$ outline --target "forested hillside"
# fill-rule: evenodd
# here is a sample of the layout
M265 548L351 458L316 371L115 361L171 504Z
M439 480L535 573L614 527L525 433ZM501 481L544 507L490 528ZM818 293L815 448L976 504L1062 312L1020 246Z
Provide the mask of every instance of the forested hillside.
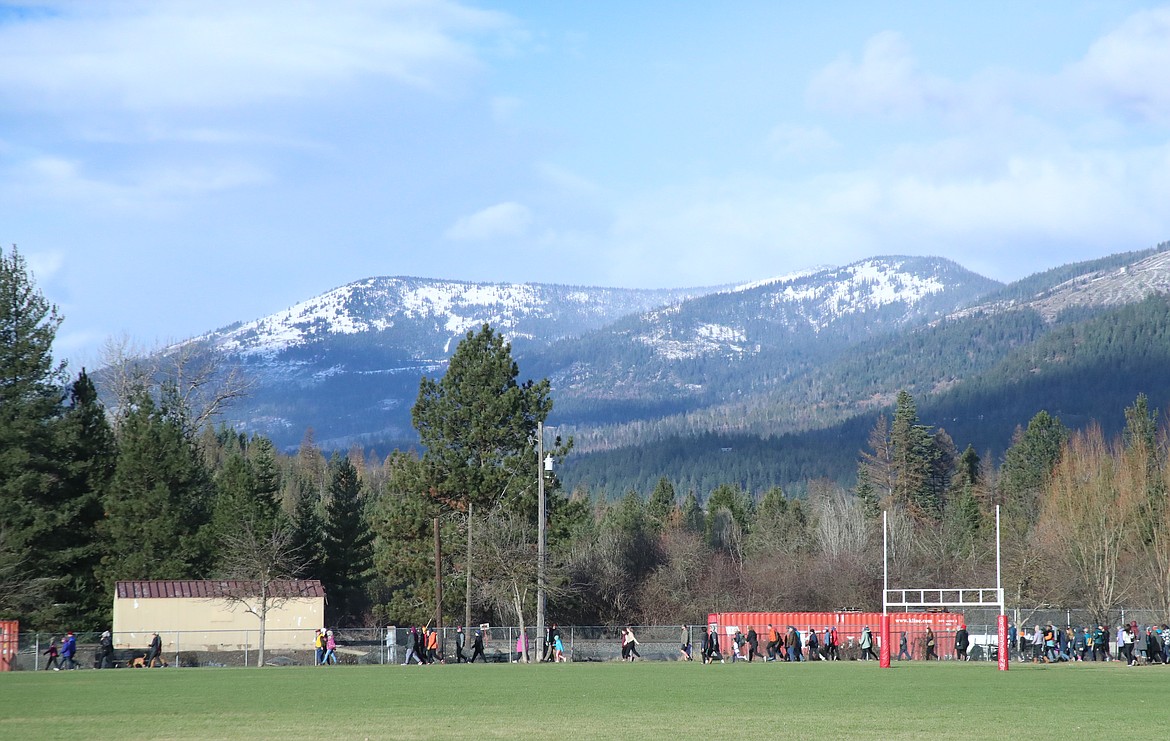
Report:
M890 413L898 389L913 393L926 423L945 429L957 443L998 459L1010 443L1014 431L1042 409L1078 428L1095 420L1111 435L1124 423L1119 410L1139 394L1146 394L1157 409L1170 404L1170 297L1154 295L1139 303L1111 310L1074 310L1050 325L1028 308L948 320L918 331L861 344L834 363L792 381L784 389L750 405L731 406L724 410L727 433L669 437L576 456L563 472L566 484L617 497L630 488L642 489L659 476L666 476L684 490L704 488L698 482L734 481L750 488L755 481L798 490L810 479L824 478L852 487L856 456L879 413ZM793 430L765 437L765 429ZM809 398L818 400L810 409L803 406Z

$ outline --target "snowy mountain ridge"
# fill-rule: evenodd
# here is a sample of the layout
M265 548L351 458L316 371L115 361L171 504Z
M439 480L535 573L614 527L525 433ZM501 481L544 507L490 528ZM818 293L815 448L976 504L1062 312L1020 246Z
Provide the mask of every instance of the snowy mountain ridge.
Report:
M513 340L547 341L556 337L542 337L538 325L568 322L574 332L600 325L626 313L711 292L715 289L646 290L580 287L525 283L500 284L405 277L375 277L347 284L268 316L207 334L195 340L212 343L225 353L274 359L279 353L334 335L354 335L420 328L443 335L441 344L425 343L445 356L454 350L454 344L468 332L486 323Z

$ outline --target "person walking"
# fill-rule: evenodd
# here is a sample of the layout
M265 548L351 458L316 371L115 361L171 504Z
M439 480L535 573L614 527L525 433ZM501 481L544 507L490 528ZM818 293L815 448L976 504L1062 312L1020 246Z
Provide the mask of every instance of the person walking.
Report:
M440 642L436 628L429 628L426 634L426 644L427 658L429 663L437 663L441 664L445 663L442 657L442 653L440 649Z
M1123 649L1122 654L1128 666L1137 666L1137 660L1134 654L1134 647L1136 639L1135 631L1131 625L1125 625L1121 632L1121 636L1123 643Z
M766 645L766 650L767 654L765 658L766 661L777 661L777 653L781 640L781 636L779 632L772 623L767 625L768 635L768 641Z
M819 646L819 639L816 631L813 626L809 626L806 638L807 658L808 661L815 661L820 659Z
M161 659L162 645L161 638L159 634L155 632L148 647L147 660L147 668L153 668L156 661L162 666L162 657Z
M525 659L528 642L526 632L521 631L518 636L515 647L516 653L515 663L520 663Z
M703 664L711 664L717 657L722 664L725 662L720 650L720 643L718 635L718 624L713 624L710 629L704 628L704 647L703 652L704 660Z
M1163 648L1157 629L1153 626L1147 626L1146 632L1147 654L1147 659L1150 664L1157 664L1164 663Z
M561 637L561 632L557 623L553 622L547 632L547 637L548 645L546 648L546 652L550 661L556 662L557 658L555 646ZM563 640L561 644L563 648Z
M420 641L419 630L416 626L412 626L409 630L409 634L407 646L407 653L402 666L407 666L413 660L420 665L424 664L421 654L421 645Z
M912 657L908 649L908 637L906 631L902 631L900 635L899 646L899 652L896 660L903 660L903 656L907 660L912 660Z
M465 634L462 626L457 626L456 631L456 654L457 664L466 662L468 658L464 655L465 639Z
M76 647L76 639L73 632L69 631L62 643L61 651L62 663L62 668L67 668L72 670L78 668L75 661Z
M338 661L336 654L336 643L333 631L331 629L326 631L325 644L325 654L324 663L337 665Z
M862 660L878 659L877 655L873 650L873 638L869 626L867 625L863 627L860 641L861 655Z
M969 634L965 624L962 624L955 635L955 642L954 646L956 654L956 659L960 661L969 661L968 652L970 641Z
M746 640L748 648L747 658L749 662L752 662L755 656L761 656L758 649L758 635L754 628L755 627L749 627Z
M933 657L936 661L939 658L936 651L936 638L932 628L928 626L925 635L925 645L926 651L924 660L928 661Z
M323 629L315 629L314 647L315 665L318 666L323 665L325 654L325 635Z
M473 644L472 654L469 663L474 663L477 657L479 658L483 658L486 664L486 657L484 653L484 643L482 631L481 629L476 629Z
M1098 625L1092 634L1092 659L1095 663L1100 655L1100 661L1109 661L1108 642L1108 634L1103 625Z
M113 648L112 635L108 629L101 634L99 641L97 668L104 669L109 668L113 668Z
M564 647L562 637L560 631L558 630L553 633L553 661L562 663L567 661L567 660L564 654Z
M59 652L55 636L51 637L49 645L47 649L43 653L49 657L46 665L45 670L51 669L59 672L61 663L58 658Z
M693 661L692 648L692 644L690 638L690 631L686 625L682 625L680 638L681 644L680 651L685 661Z
M642 658L637 649L638 642L630 625L626 627L624 640L627 647L628 660L633 662L635 658Z

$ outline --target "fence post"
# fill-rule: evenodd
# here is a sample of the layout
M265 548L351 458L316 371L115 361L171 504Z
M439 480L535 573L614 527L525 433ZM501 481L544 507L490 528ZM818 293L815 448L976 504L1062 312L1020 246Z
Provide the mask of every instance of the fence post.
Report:
M175 668L181 668L180 655L180 648L181 632L176 630L175 637L175 652L176 650L175 659Z
M249 667L249 659L250 637L250 631L246 630L244 632L245 643L244 644L244 667L247 668Z
M39 671L39 658L40 654L39 645L39 631L34 634L34 646L35 650L34 667L34 671ZM18 649L19 647L19 634L17 640Z

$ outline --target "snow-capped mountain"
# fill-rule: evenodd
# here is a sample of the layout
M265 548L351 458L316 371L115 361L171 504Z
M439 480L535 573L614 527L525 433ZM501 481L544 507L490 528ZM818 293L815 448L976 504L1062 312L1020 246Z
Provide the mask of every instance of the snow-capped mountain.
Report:
M405 277L380 277L356 281L257 320L232 325L190 340L222 355L253 379L253 393L233 409L231 422L240 428L265 434L284 447L295 445L310 427L320 445L343 447L354 441L409 443L414 437L409 411L417 395L420 377L440 375L448 358L466 333L488 323L508 339L517 355L606 326L620 318L721 289L717 288L647 290L538 284L494 284Z
M273 358L288 350L303 348L330 337L345 335L377 335L415 359L442 359L466 333L488 322L517 346L529 341L543 343L605 325L624 315L709 292L714 289L641 290L534 284L494 284L401 277L377 277L350 283L266 317L213 332L197 339L210 342L226 353Z
M548 376L558 392L558 406L572 421L618 423L635 408L649 415L677 414L767 391L818 364L827 362L857 342L927 323L971 303L1001 285L945 259L917 257L877 257L838 268L830 268L717 292L621 319L607 327L579 338L566 339L527 358L536 377Z
M946 259L915 257L875 257L843 267L823 268L704 296L636 317L628 331L631 339L649 346L660 356L678 360L715 354L759 353L777 341L832 333L850 339L891 330L943 315L999 286L995 281L987 280Z
M524 378L551 378L558 410L567 422L624 421L670 413L765 389L789 376L794 368L826 358L857 340L919 324L954 311L999 285L939 258L883 257L733 286L674 290L639 290L536 284L492 284L404 277L369 278L345 285L266 317L217 330L194 340L224 355L254 379L254 394L231 410L232 422L242 429L266 434L283 447L294 446L311 427L320 446L343 447L352 443L409 444L416 438L409 417L421 377L441 375L447 360L466 333L488 323L511 342Z

